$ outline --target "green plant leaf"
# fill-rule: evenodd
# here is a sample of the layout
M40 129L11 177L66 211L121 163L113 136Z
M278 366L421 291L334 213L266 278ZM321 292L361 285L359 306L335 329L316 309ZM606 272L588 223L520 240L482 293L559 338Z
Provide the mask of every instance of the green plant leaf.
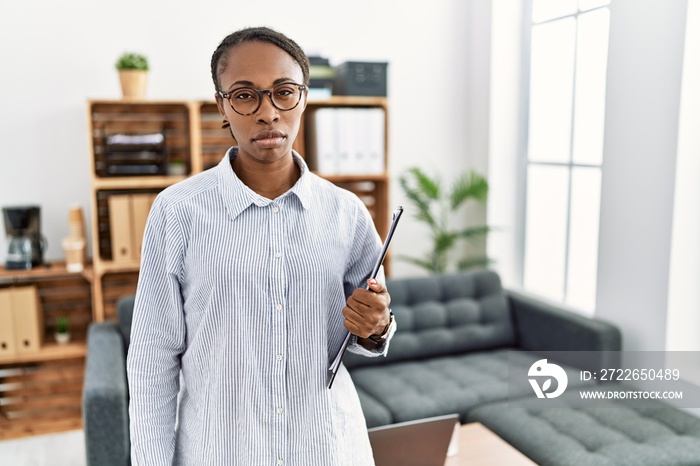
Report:
M431 213L429 200L425 198L422 192L410 187L407 179L405 176L401 176L399 182L408 200L412 202L416 208L416 212L414 213L414 217L429 224L431 227L435 227L436 223Z
M427 270L432 273L437 273L432 262L408 256L402 255L397 255L396 259L413 264Z
M145 56L137 53L126 52L121 55L115 65L117 70L140 70L147 71L149 68L148 60Z
M434 242L434 250L437 252L444 252L449 250L453 248L456 240L458 236L455 232L442 231L435 235Z
M69 321L68 317L64 316L62 316L57 318L56 325L56 332L59 333L68 333L69 327Z
M488 193L488 182L486 178L473 171L468 174L465 174L459 177L454 183L450 192L450 199L452 210L457 209L461 204L470 199L477 201L482 203L486 201Z
M414 167L408 170L410 174L412 174L419 190L423 194L429 199L434 200L439 200L441 191L439 181L432 179L419 168L418 167Z
M457 264L457 269L461 271L466 270L477 268L485 268L493 264L494 262L493 260L487 257L476 257L474 258L465 258L460 260Z
M433 273L439 274L443 273L447 270L448 262L448 257L447 250L443 251L434 251L431 255L431 269Z
M478 227L472 227L464 229L458 232L455 236L469 240L474 240L486 235L494 229L488 226L480 226Z

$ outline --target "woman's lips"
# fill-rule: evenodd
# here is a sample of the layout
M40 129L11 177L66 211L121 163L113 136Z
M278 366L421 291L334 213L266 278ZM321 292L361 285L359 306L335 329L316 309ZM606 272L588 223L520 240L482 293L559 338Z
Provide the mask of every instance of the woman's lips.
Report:
M286 137L283 132L277 131L265 131L260 133L259 133L253 138L253 142L257 145L262 148L273 148L281 145Z
M284 137L280 137L276 138L254 139L254 143L262 148L273 148L281 145L284 140Z

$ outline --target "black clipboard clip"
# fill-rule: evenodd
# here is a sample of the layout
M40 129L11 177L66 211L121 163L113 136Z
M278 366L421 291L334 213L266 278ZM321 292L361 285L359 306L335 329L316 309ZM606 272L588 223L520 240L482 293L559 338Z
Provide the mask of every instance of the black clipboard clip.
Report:
M399 220L403 212L402 206L399 206L393 213L390 227L382 249L373 269L371 275L367 278L376 278L378 274L386 255L392 238ZM344 340L338 353L328 368L327 381L327 386L329 390L331 388L334 380L350 341L352 335L349 331ZM365 284L365 288L368 289L369 285Z

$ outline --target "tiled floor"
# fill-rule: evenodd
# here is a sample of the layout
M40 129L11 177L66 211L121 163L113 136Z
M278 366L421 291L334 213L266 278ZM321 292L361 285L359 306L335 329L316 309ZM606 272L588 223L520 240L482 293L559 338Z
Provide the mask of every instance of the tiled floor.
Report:
M56 434L44 435L4 441L0 441L0 466L86 466L84 437L82 429Z

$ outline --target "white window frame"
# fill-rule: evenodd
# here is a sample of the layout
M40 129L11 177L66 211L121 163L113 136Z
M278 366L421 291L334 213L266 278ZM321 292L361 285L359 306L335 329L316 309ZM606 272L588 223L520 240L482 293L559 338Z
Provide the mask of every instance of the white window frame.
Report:
M577 18L576 27L578 31L578 19L579 15L610 7L610 4L536 23L532 19L532 0L527 0L522 12L523 20L522 34L523 38L521 90L522 101L520 106L522 119L521 140L517 169L519 173L518 217L516 227L518 257L515 262L520 282L519 287L527 292L533 292L525 287L525 271L527 232L527 213L528 173L530 166L553 166L565 168L568 174L568 181L565 246L562 299L562 304L566 303L569 291L568 287L569 263L571 255L570 245L572 194L572 175L575 168L592 168L600 170L602 175L602 161L598 164L578 163L573 161L575 116L576 110L576 67L578 51L578 34L575 35L574 49L575 53L573 79L571 117L571 134L569 144L569 156L567 162L533 161L529 160L528 148L529 128L531 59L532 55L532 31L534 26L543 24L569 17ZM596 311L593 309L574 309L579 312L591 315Z

